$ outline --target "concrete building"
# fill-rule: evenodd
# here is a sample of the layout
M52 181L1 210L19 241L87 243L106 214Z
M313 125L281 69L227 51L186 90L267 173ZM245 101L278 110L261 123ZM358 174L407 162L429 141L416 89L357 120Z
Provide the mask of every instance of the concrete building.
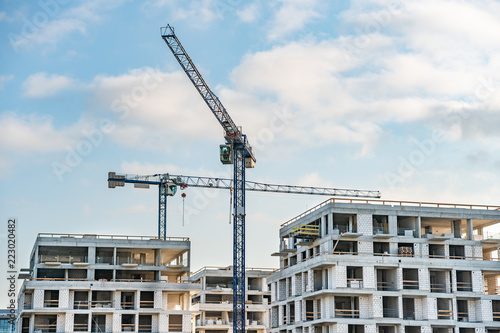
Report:
M195 323L195 333L227 333L232 332L233 310L233 294L232 290L233 282L233 272L232 267L205 267L192 274L192 281L198 283L201 287L201 291L194 295L192 299L192 310L197 312ZM247 268L246 271L246 331L249 333L265 333L268 326L268 321L267 308L270 301L270 292L267 287L266 276L273 271L269 269L261 269Z
M274 254L281 257L280 269L267 277L271 290L270 333L466 333L500 333L500 268L499 255L500 237L485 234L488 229L500 228L500 207L369 200L348 200L331 199L283 224L280 229L280 251Z
M193 313L190 309L191 294L199 290L199 285L189 282L190 262L190 239L170 237L166 241L151 237L51 234L39 234L32 251L30 261L30 272L23 283L19 298L19 318L16 326L19 333L48 332L190 332Z

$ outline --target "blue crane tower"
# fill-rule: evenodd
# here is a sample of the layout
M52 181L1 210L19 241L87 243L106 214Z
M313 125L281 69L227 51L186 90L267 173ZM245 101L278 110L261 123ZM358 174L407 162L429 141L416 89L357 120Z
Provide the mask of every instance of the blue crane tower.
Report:
M161 35L164 40L183 69L193 84L223 128L225 133L225 144L220 146L220 156L222 164L233 164L233 333L245 333L245 168L253 168L256 160L253 150L246 137L236 125L218 98L208 86L181 44L170 25L161 28Z

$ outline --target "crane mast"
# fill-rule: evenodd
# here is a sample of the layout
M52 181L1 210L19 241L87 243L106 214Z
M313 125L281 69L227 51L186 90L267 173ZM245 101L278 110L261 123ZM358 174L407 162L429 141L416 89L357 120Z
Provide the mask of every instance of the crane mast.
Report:
M218 98L208 86L176 36L172 27L168 25L161 28L161 35L184 71L225 131L226 146L221 146L221 161L225 164L233 164L233 248L233 333L245 333L245 168L254 166L256 159L246 137L235 124Z

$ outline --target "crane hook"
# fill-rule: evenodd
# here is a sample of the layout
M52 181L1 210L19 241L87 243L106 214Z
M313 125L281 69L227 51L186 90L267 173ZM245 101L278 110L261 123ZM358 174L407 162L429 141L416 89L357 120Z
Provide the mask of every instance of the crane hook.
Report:
M183 207L182 222L182 226L184 226L185 208L184 210L185 205L185 201L186 193L182 193L181 196L183 199Z

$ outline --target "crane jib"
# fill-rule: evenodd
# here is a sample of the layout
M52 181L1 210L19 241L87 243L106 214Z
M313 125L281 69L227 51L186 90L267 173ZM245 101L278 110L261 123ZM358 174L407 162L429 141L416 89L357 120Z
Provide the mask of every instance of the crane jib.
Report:
M227 143L234 144L244 144L245 157L251 158L255 163L256 159L253 150L246 139L231 118L217 96L211 91L189 56L176 36L172 27L168 25L161 29L162 37L172 52L174 56L203 99L223 128L226 134Z

